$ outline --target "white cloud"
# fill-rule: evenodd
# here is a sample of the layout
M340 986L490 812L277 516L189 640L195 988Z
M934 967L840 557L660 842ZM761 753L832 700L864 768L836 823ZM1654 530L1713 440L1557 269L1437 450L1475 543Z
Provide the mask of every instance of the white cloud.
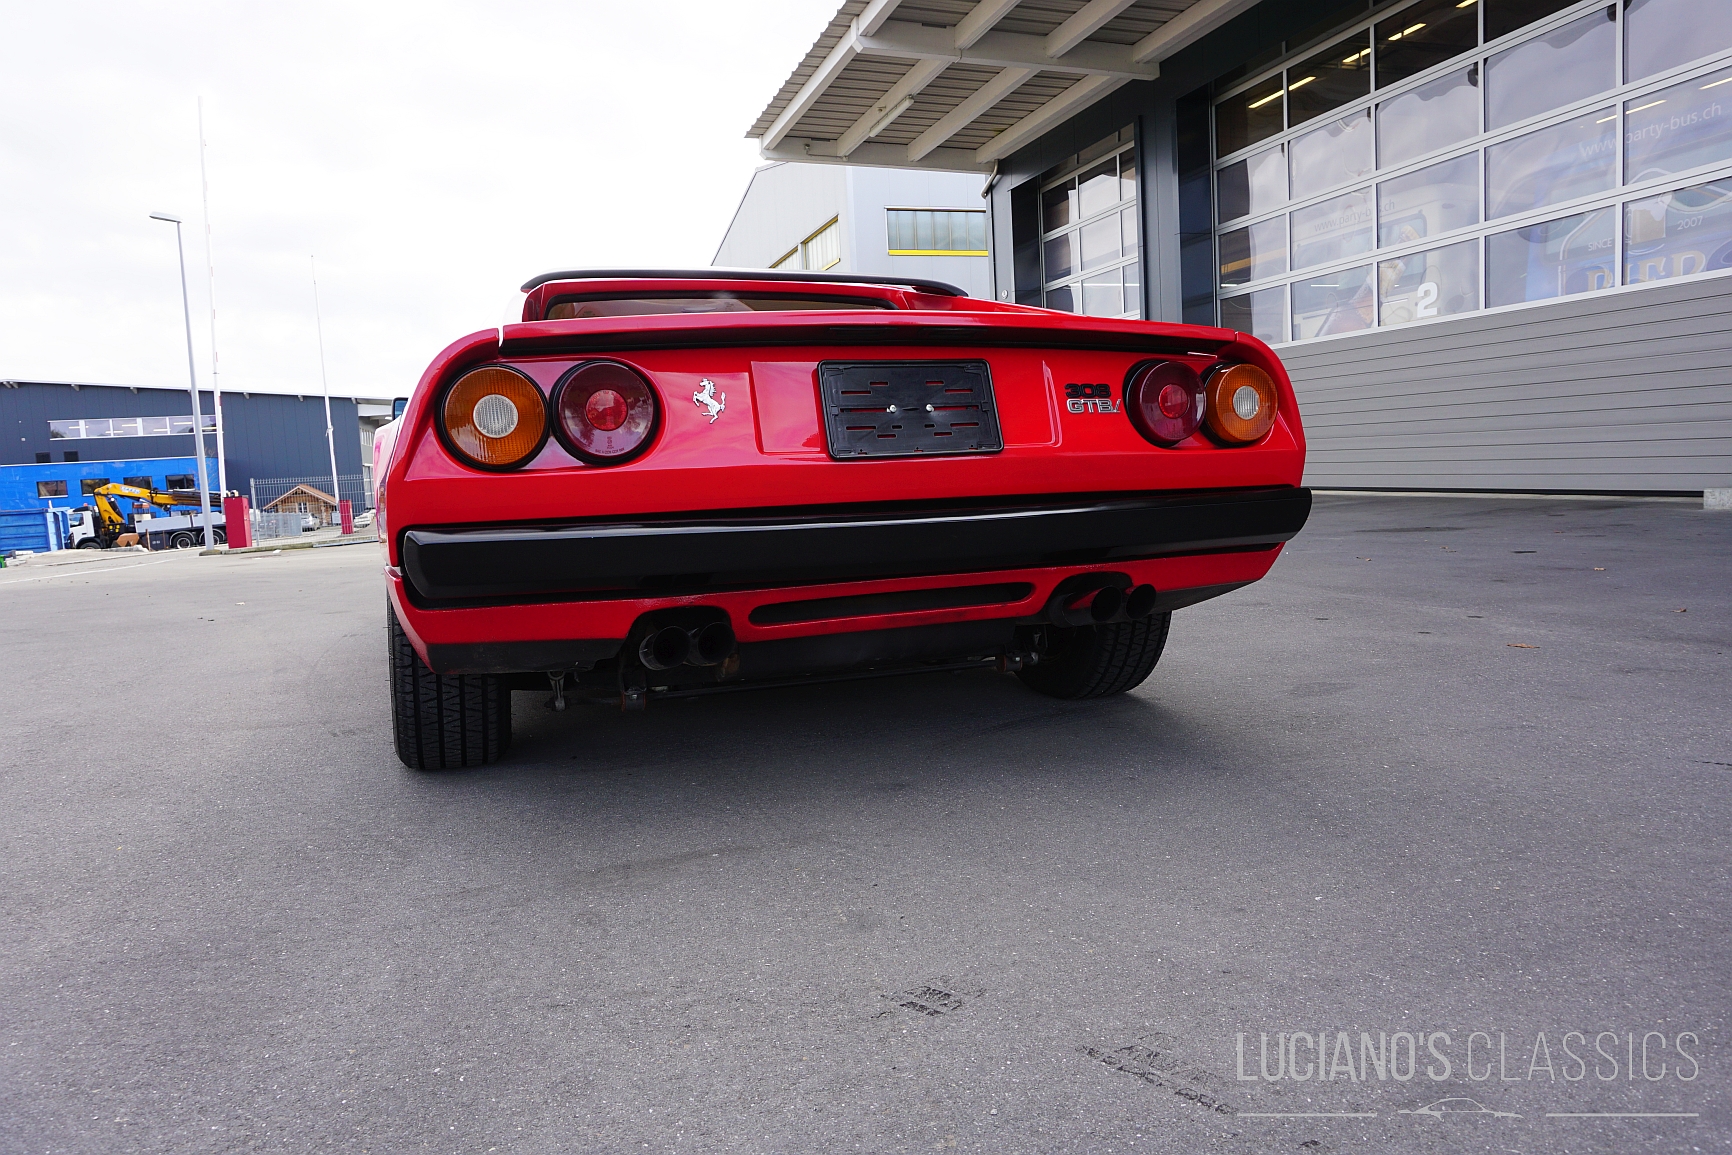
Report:
M209 352L195 100L204 97L222 377L224 390L319 391L308 258L317 253L329 373L334 394L405 394L440 347L498 321L520 282L551 267L707 265L758 157L742 134L834 12L833 0L626 3L570 2L268 5L60 3L12 8L0 60L5 75L0 131L0 377L184 386L185 350L171 226L147 219L153 210L184 217L200 384L207 384Z

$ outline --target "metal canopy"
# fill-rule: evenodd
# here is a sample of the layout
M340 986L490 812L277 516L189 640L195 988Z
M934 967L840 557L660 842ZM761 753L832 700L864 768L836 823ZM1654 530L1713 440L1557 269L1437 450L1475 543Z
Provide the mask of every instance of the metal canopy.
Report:
M1161 62L1248 8L1257 0L847 0L746 135L759 141L765 159L989 172L996 162L1130 81L1156 79Z

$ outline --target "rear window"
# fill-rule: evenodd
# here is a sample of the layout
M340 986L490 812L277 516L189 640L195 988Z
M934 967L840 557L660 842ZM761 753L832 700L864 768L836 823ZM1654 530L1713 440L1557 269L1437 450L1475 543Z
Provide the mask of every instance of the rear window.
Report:
M881 299L832 296L806 297L786 295L766 295L744 296L724 293L626 297L561 296L551 301L545 316L547 320L659 315L790 311L803 310L826 311L851 311L894 308L891 303Z

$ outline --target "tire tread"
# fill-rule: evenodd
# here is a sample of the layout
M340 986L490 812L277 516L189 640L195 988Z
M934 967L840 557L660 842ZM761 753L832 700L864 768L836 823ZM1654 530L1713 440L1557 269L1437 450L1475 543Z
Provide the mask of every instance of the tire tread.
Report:
M416 653L388 601L388 654L395 743L399 759L411 768L423 770L451 769L482 765L497 760L508 751L511 735L510 692L499 677L484 675L439 675L429 669Z
M1160 659L1168 636L1171 613L1159 613L1140 620L1087 627L1088 635L1076 634L1078 642L1053 662L1043 662L1018 673L1024 682L1032 688L1050 696L1067 699L1089 699L1125 693L1146 681Z

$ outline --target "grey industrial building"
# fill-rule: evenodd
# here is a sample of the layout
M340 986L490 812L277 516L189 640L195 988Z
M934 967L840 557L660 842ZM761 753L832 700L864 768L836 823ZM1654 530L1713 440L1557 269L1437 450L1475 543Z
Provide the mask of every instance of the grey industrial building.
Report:
M749 131L768 160L973 172L990 184L992 292L997 298L1086 313L1217 324L1253 333L1277 347L1297 386L1310 442L1309 483L1342 488L1689 493L1732 486L1732 4L1725 0L1352 0L848 0Z

